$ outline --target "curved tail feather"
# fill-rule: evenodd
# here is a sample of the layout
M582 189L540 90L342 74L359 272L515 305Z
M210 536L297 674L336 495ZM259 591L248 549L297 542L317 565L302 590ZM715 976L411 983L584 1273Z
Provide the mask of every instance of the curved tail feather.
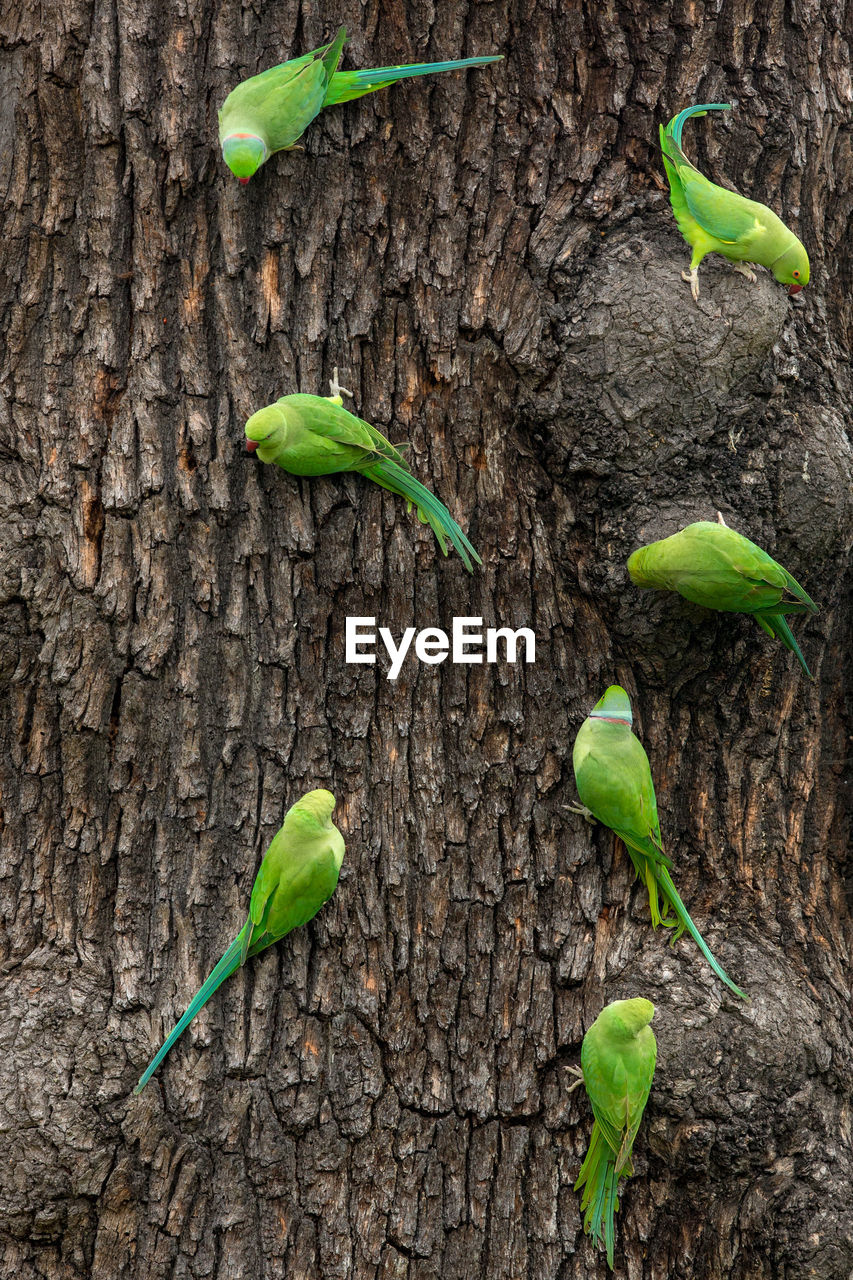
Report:
M754 614L759 625L770 634L780 639L787 649L795 654L803 670L810 679L814 678L807 665L801 651L783 614L771 613Z
M352 100L388 86L402 79L486 64L502 60L502 54L454 60L342 72L336 71L331 78L324 103L325 107Z
M715 974L734 994L746 1001L750 998L728 976L713 956L686 909L665 867L659 867L657 871L658 885L678 919L679 927L673 938L673 942L686 930L694 940Z
M448 538L460 555L467 570L473 572L472 560L480 565L481 559L466 536L439 499L414 477L394 462L384 460L361 470L363 474L416 507L420 518L431 526L437 538L443 554L447 556L447 542Z
M180 1036L199 1011L219 987L240 965L240 958L245 927L228 948L195 996L184 1014L142 1074L134 1090L134 1094L139 1094L144 1088L154 1072Z
M615 1213L618 1208L618 1184L620 1177L615 1170L615 1156L603 1135L600 1125L595 1121L590 1141L574 1190L582 1188L581 1211L585 1211L584 1231L591 1236L594 1243L599 1246L604 1242L609 1266L612 1270L615 1241Z
M682 156L681 137L684 124L689 117L705 115L710 110L732 110L731 104L721 103L709 103L707 104L697 104L683 110L670 120L664 131L664 137L671 140L675 147Z

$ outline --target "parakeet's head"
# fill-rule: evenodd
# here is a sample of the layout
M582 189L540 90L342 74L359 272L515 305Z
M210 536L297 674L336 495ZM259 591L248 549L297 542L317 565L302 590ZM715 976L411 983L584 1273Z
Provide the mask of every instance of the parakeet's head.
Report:
M619 1036L634 1037L653 1020L655 1009L654 1004L645 998L632 998L611 1002L599 1016L604 1020L606 1015L607 1028L610 1033Z
M287 412L276 403L254 413L245 424L246 446L248 451L253 452L260 446L265 445L279 447L286 442L288 427Z
M800 291L809 282L810 274L810 266L808 256L804 247L796 237L793 242L784 253L771 264L771 269L776 280L789 286L788 292L793 295Z
M288 810L284 820L284 826L289 830L309 830L328 826L336 804L335 796L326 789L315 789L308 792Z
M629 557L627 563L627 568L629 575L634 583L641 587L651 586L656 585L654 581L648 577L644 571L644 566L646 547L641 547L634 551Z
M611 685L589 713L589 718L599 719L624 723L631 727L632 721L632 715L630 702L627 694L621 686Z
M246 184L252 176L268 157L269 151L262 137L248 133L232 133L222 140L222 152L227 165L242 184Z

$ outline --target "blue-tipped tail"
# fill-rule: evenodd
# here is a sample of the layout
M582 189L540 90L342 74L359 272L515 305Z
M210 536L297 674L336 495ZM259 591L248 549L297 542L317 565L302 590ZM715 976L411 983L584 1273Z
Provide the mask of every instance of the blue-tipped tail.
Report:
M615 1226L614 1218L618 1205L618 1185L620 1177L615 1170L615 1156L605 1139L597 1120L594 1124L588 1150L575 1185L575 1191L583 1187L580 1211L585 1212L584 1230L599 1247L604 1243L610 1270L614 1267Z
M719 103L710 103L708 104L697 104L683 110L676 116L671 119L665 130L666 135L672 139L678 149L681 150L681 138L683 126L686 120L691 117L704 115L708 110L732 110L731 104Z
M139 1094L144 1088L154 1072L180 1036L199 1011L222 983L239 967L244 933L246 926L232 943L212 971L169 1036L158 1051L141 1076L133 1094Z
M487 55L455 60L403 65L394 67L378 68L356 71L357 81L364 85L374 85L380 83L391 83L406 78L476 66L484 65L501 60L504 55Z
M355 99L366 94L388 86L402 79L483 65L502 60L503 55L488 55L456 60L385 67L353 71L336 71L329 83L324 103L326 107Z
M382 461L364 469L362 473L390 491L402 497L417 508L419 518L433 529L443 554L447 556L447 538L460 555L467 570L473 572L473 562L482 563L481 559L461 529L438 498L409 473L392 461Z
M687 931L694 940L715 974L738 997L748 1001L749 997L728 976L713 956L687 911L665 867L657 867L656 871L659 887L678 918L679 928L673 938L673 942L682 932Z

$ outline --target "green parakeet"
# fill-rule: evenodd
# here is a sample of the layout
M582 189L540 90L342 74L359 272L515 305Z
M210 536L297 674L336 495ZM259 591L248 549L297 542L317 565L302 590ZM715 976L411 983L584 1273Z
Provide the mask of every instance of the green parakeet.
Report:
M298 58L286 62L242 82L227 97L219 113L219 138L225 162L243 185L274 152L292 148L307 127L323 108L356 99L405 78L487 64L501 59L501 55L342 72L337 70L346 36L343 25L332 42Z
M722 524L702 521L691 524L676 534L635 550L627 561L628 572L637 586L673 590L692 602L710 609L751 614L767 634L778 637L797 657L805 673L812 677L784 615L818 611L818 607L789 573L758 546L742 535Z
M288 395L253 414L245 425L247 450L256 451L261 461L274 463L289 473L300 476L318 476L347 471L359 472L414 506L421 521L430 525L445 556L448 539L459 553L467 570L473 572L473 561L481 564L481 559L461 529L441 502L411 474L400 448L393 445L374 427L344 409L340 393L351 394L338 385L336 369L330 398L301 393Z
M620 1180L633 1174L632 1150L649 1094L655 1070L657 1046L650 1024L655 1012L653 1004L642 998L615 1001L605 1007L584 1036L581 1052L581 1077L593 1111L594 1122L590 1143L574 1189L584 1188L580 1208L585 1212L584 1229L598 1246L604 1243L609 1267L613 1270L615 1237L614 1216L619 1207L618 1188Z
M660 141L670 188L670 200L680 231L693 250L689 273L682 273L685 280L689 281L694 301L699 299L698 266L706 254L716 251L735 263L735 268L752 281L757 278L745 263L754 262L770 270L778 282L789 285L788 294L795 294L809 282L810 268L808 256L801 242L770 208L709 181L688 160L681 146L682 127L688 118L712 110L731 110L730 104L712 103L687 107L660 129Z
M264 856L253 886L248 917L243 928L216 965L173 1030L142 1074L134 1092L140 1093L163 1059L192 1020L221 984L250 956L254 956L313 918L336 889L345 849L343 837L330 819L336 802L329 790L317 789L308 792L288 810L282 826L272 840Z
M648 889L652 925L676 928L673 943L684 931L688 931L716 975L740 998L749 998L729 978L714 958L683 904L670 876L671 861L664 853L649 762L644 749L632 731L632 713L628 695L621 686L609 686L578 731L573 750L573 764L577 788L582 807L568 806L608 826L624 842L636 871Z

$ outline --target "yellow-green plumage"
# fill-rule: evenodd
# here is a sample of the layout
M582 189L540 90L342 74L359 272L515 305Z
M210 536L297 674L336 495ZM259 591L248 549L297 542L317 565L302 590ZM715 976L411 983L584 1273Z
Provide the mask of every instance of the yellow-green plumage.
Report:
M273 463L291 474L302 476L318 476L350 471L361 473L416 508L419 519L433 529L443 554L447 556L448 542L454 546L469 572L473 572L473 563L481 563L479 555L443 503L412 475L402 451L370 424L344 409L339 396L323 397L307 394L291 394L254 413L246 423L247 448L265 462Z
M629 558L627 564L629 575L638 586L675 591L692 602L710 609L751 614L766 633L779 638L796 656L805 673L811 678L811 673L785 618L786 614L817 612L819 608L788 571L749 539L723 524L700 520L675 534L637 549Z
M253 886L248 917L244 926L210 974L171 1033L143 1073L134 1091L139 1093L188 1025L221 984L250 957L258 953L309 921L332 895L336 887L345 850L343 838L331 820L336 798L326 789L311 790L289 809L282 825L266 851Z
M650 1091L655 1069L657 1046L650 1024L655 1012L653 1004L642 997L612 1002L601 1012L584 1037L581 1053L582 1080L595 1117L590 1143L575 1186L576 1190L583 1189L581 1208L585 1214L584 1229L599 1246L604 1242L609 1268L614 1266L615 1227L614 1216L618 1208L618 1186L621 1179L632 1174L632 1150Z
M307 54L269 69L242 82L227 97L219 113L219 138L226 164L244 184L274 152L293 147L306 128L323 108L352 100L388 86L402 79L481 65L500 60L499 55L342 72L337 70L346 38L346 29L341 27L333 41Z
M664 852L649 761L642 745L633 733L630 701L624 689L616 685L609 687L590 713L578 732L573 749L573 764L578 794L585 811L613 831L624 842L636 871L647 888L653 927L661 925L675 929L673 942L685 931L689 933L716 975L735 994L746 1000L746 994L734 984L713 956L680 897L670 875L671 862Z
M684 278L690 281L694 300L699 298L698 266L709 252L717 252L737 264L756 263L770 270L777 280L789 286L789 293L796 293L809 281L810 271L808 256L801 242L773 211L765 205L719 186L704 177L687 158L681 146L681 135L684 122L691 116L704 114L710 110L731 110L728 104L712 103L692 106L679 113L664 127L660 125L660 141L669 184L671 205L681 232L693 249L689 274L684 272ZM737 269L750 277L752 273L738 265Z

